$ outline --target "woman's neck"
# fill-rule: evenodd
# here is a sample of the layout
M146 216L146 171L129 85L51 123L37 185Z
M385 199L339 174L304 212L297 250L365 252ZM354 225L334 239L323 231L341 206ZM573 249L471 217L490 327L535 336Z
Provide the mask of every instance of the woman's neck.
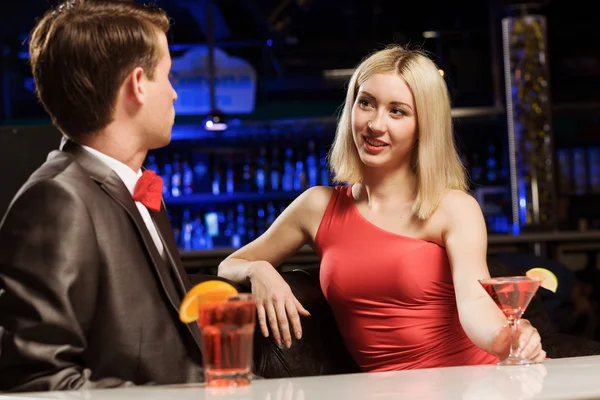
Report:
M366 201L369 207L374 209L383 208L390 204L394 206L414 202L417 190L417 178L411 170L407 168L397 170L392 173L383 173L377 169L364 170L363 179L356 189L356 194L353 189L354 198L358 201Z

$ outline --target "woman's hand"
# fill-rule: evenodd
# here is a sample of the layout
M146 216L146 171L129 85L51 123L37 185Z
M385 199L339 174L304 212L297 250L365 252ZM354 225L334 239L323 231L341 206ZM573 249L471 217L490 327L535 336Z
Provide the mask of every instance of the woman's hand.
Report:
M546 357L546 352L542 349L541 338L536 328L535 329L527 319L520 319L519 325L518 350L520 355L534 362L542 362ZM510 326L506 325L498 329L492 340L492 352L502 360L508 357L510 352L510 341L511 341Z
M255 261L249 268L248 277L251 283L252 291L256 305L259 325L263 336L269 337L269 327L278 346L283 344L288 348L292 346L292 334L290 330L290 324L295 338L300 339L302 335L300 316L310 316L310 314L300 303L293 294L289 286L272 265L265 261Z
M521 318L520 323L519 348L522 356L535 362L542 362L546 357L546 352L542 349L541 338L537 329L533 327L529 321Z

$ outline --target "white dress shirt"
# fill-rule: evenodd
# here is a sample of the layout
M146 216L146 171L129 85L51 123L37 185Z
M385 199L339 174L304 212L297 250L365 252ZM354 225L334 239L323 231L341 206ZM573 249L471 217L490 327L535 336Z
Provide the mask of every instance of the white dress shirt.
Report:
M140 169L136 172L126 165L115 159L90 147L81 145L83 148L106 164L119 176L133 197L135 187L138 180L142 173ZM141 202L135 201L136 206L140 213L159 253L164 260L166 258L164 247L154 223L147 208Z

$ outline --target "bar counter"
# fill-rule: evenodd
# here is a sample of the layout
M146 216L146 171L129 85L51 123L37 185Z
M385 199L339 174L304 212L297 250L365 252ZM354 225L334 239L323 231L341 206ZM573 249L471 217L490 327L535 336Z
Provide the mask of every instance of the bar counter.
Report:
M135 399L156 400L160 399L181 400L225 399L246 400L310 400L331 399L354 400L408 399L449 400L456 399L469 400L492 399L496 400L535 399L600 399L600 384L598 378L600 371L600 356L548 360L544 363L523 367L469 366L405 371L280 379L261 379L253 381L249 387L219 391L196 385L141 387L70 392L36 393L14 395L6 398L21 399L103 400L131 400Z

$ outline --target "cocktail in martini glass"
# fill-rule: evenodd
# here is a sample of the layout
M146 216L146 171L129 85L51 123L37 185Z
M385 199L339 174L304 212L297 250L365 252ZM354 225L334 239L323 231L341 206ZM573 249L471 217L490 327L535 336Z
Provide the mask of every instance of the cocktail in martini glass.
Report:
M526 365L535 363L519 354L519 325L520 319L541 284L541 280L524 276L515 276L513 277L501 277L478 280L486 291L506 316L510 329L511 338L510 347L510 355L504 360L497 365Z

